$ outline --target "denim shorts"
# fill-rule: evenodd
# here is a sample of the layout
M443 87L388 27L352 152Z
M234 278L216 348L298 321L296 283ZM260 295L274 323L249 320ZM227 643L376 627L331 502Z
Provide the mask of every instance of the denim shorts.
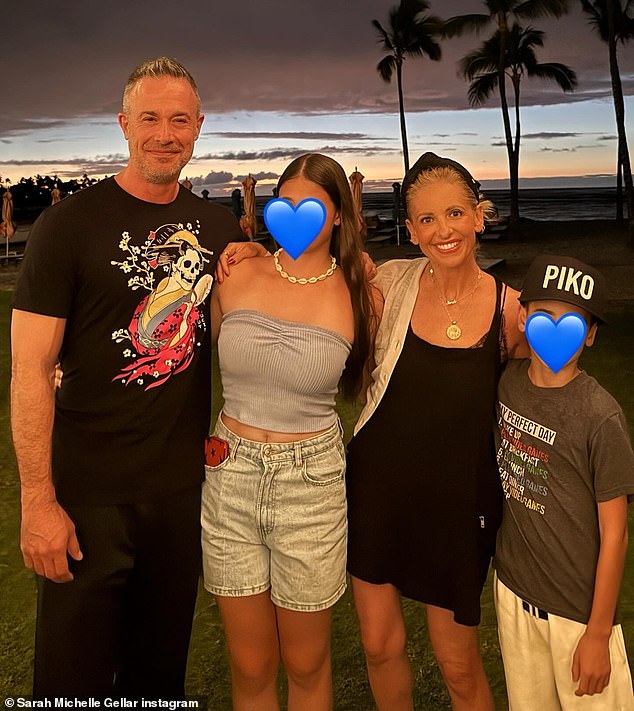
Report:
M347 513L345 482L345 454L340 421L318 436L290 443L264 443L240 438L226 427L219 417L213 434L229 443L229 456L217 467L207 466L202 495L202 537L204 584L207 591L220 596L248 596L271 590L271 599L276 606L298 611L318 611L332 606L344 593L346 585Z

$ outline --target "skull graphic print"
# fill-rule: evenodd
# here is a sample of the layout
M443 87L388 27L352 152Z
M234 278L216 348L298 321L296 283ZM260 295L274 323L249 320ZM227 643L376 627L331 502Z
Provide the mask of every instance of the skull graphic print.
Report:
M135 383L147 390L159 386L172 376L187 368L193 357L198 332L206 328L203 315L199 307L209 293L214 279L208 274L203 274L204 264L210 262L206 256L213 253L201 246L196 235L198 229L192 225L168 224L151 232L142 247L131 245L128 233L123 233L120 248L129 255L123 262L111 262L126 273L134 272L127 285L133 289L143 288L150 291L136 307L128 328L116 331L112 337L118 343L128 340L131 345L122 354L132 360L113 379L127 385ZM154 270L161 270L166 275L154 286Z

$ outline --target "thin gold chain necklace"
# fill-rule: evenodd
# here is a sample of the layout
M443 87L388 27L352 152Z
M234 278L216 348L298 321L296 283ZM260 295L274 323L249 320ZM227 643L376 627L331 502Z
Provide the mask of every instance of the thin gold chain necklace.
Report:
M457 304L458 302L473 296L480 284L482 276L482 272L478 267L475 286L469 293L457 299L452 300L448 300L442 295L438 286L434 278L434 272L431 266L429 270L431 280L434 286L435 291L450 323L446 330L447 337L451 340L457 340L462 336L462 331L457 322L462 319L470 303L466 304L459 316L452 317L448 310L447 306Z
M284 270L279 262L278 255L283 251L281 247L273 254L275 266L280 276L292 283L297 283L301 285L312 284L322 281L333 274L337 267L335 256L331 258L331 265L326 272L323 273L318 276L313 276L308 278L302 277L298 278L290 275Z

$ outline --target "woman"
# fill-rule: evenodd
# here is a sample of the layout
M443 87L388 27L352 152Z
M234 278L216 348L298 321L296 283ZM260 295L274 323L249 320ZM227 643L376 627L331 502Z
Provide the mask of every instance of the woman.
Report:
M426 152L407 173L402 187L411 241L422 249L425 259L392 261L379 268L375 282L386 299L377 336L373 380L348 453L349 567L372 690L380 711L413 710L411 671L406 651L401 595L426 603L429 636L455 710L494 709L478 648L479 599L493 551L501 513L501 491L493 441L496 389L504 357L521 342L517 328L517 293L481 271L476 262L476 234L483 231L486 202L482 202L477 183L462 165Z
M216 466L207 466L203 495L203 551L205 587L216 596L225 629L229 651L235 709L277 710L276 682L280 656L288 675L288 710L331 710L330 628L331 608L345 590L347 529L345 482L345 457L341 426L334 408L337 387L353 398L361 388L364 366L371 349L371 306L362 263L358 231L350 191L343 169L334 160L313 153L294 160L279 179L279 196L296 205L308 197L320 200L326 208L326 221L315 241L294 261L281 249L273 257L248 259L231 269L231 278L219 283L212 296L212 330L217 341L225 404L210 445Z

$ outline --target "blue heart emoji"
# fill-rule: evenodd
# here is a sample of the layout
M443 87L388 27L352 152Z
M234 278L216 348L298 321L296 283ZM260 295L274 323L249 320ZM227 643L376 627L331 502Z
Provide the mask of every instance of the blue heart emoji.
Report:
M583 343L585 339L587 327L585 320L577 313L568 313L561 317L556 323L550 315L542 313L533 313L526 322L525 331L528 342L531 348L546 365L556 374L563 367L577 351Z
M265 206L263 215L265 224L273 237L293 259L297 259L315 239L321 231L326 219L326 210L322 202L313 198L304 199L295 207L287 199L276 198L269 201Z

